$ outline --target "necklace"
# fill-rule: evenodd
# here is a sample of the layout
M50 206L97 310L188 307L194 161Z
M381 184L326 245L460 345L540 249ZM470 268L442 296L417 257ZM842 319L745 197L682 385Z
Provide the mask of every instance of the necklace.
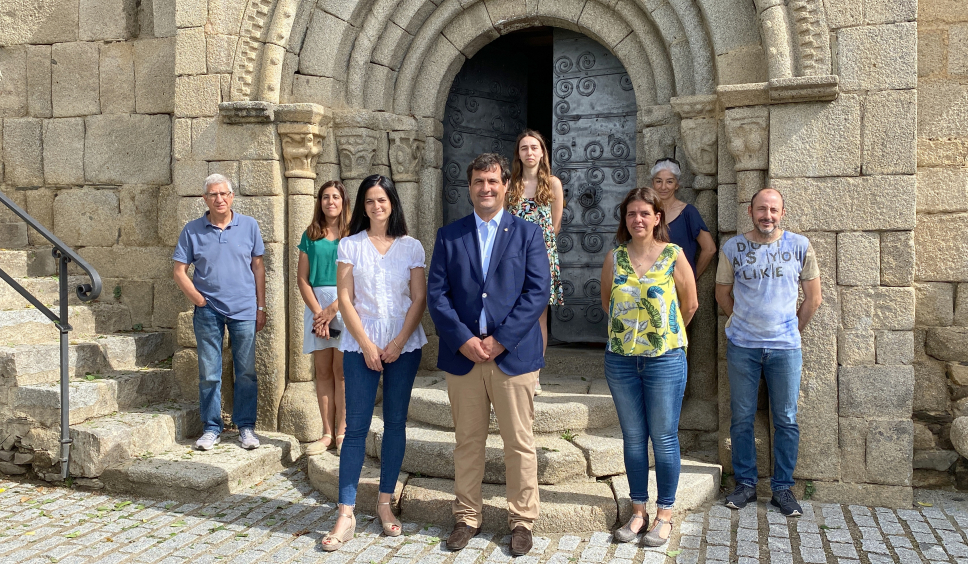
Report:
M651 253L655 245L655 241L654 239L650 242L649 246L644 253L641 254L642 259L638 262L634 262L633 258L633 266L638 267L642 266L645 262L646 257L650 256ZM630 259L632 259L632 256L630 252Z

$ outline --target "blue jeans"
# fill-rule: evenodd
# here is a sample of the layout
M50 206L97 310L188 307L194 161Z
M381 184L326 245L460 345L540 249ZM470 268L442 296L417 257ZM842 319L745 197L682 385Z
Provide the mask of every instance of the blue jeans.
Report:
M761 373L766 382L774 428L773 447L773 473L770 486L774 492L793 487L793 474L798 455L799 431L797 420L797 405L801 377L802 359L801 349L744 348L727 341L727 362L730 388L732 417L730 431L732 447L732 464L737 484L755 486L758 480L754 434L754 422Z
M203 430L221 434L224 428L221 412L222 346L225 328L229 331L234 370L233 405L232 420L238 428L254 428L257 414L258 385L255 368L255 346L256 320L234 320L221 314L207 304L203 307L195 307L193 325L196 338L199 370L199 390L200 412Z
M670 510L674 505L681 467L678 426L687 377L687 359L683 348L677 348L657 357L632 356L628 357L609 352L605 352L605 377L615 404L623 436L624 458L632 503L643 504L648 500L649 463L648 440L652 438L657 486L657 508Z
M381 373L367 368L362 352L345 352L343 358L345 388L346 430L340 457L339 482L339 504L355 505L358 484L365 456L365 445L371 422ZM405 452L407 417L412 388L423 352L418 349L401 355L395 362L383 364L383 397L382 404L384 428L380 460L381 471L379 492L393 495Z

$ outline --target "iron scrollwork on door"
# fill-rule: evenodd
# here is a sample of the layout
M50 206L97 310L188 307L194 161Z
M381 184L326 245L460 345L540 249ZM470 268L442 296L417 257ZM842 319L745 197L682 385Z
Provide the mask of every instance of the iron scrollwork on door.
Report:
M551 336L559 341L576 342L604 342L606 338L606 315L601 306L600 270L606 253L614 247L614 235L619 221L618 206L625 194L635 186L635 140L636 106L630 78L622 65L607 49L588 37L557 28L554 33L554 85L552 163L554 174L562 181L566 202L558 241L565 305L552 308Z
M443 151L443 223L447 224L472 212L473 208L469 198L466 170L467 165L480 153L493 152L501 154L510 159L513 155L515 137L525 128L526 118L527 75L525 67L514 63L516 55L497 42L487 46L466 62L454 81L446 104L444 124Z

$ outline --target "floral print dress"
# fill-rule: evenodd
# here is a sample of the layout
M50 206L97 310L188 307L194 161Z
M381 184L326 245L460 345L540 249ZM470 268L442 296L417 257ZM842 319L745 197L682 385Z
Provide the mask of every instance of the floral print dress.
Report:
M613 281L609 306L609 332L607 351L625 356L657 357L673 349L687 346L685 326L681 313L673 275L676 261L682 254L682 248L668 243L644 277L638 278L630 262L626 244L621 244L613 253Z
M534 198L522 198L520 202L511 206L508 211L514 215L538 225L542 230L548 253L551 272L551 290L549 305L564 305L563 292L561 279L556 237L553 226L551 207L550 203L545 205L539 205Z

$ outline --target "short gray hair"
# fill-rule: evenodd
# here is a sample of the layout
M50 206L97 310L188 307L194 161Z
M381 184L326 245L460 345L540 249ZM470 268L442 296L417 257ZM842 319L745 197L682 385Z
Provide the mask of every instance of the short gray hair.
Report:
M204 188L204 192L208 194L208 188L215 185L224 184L226 185L230 193L234 193L234 189L230 180L222 174L215 173L210 175L205 179Z
M681 175L681 170L678 164L667 159L663 159L656 163L652 168L650 172L650 178L654 178L661 170L666 170L673 174L678 181Z

